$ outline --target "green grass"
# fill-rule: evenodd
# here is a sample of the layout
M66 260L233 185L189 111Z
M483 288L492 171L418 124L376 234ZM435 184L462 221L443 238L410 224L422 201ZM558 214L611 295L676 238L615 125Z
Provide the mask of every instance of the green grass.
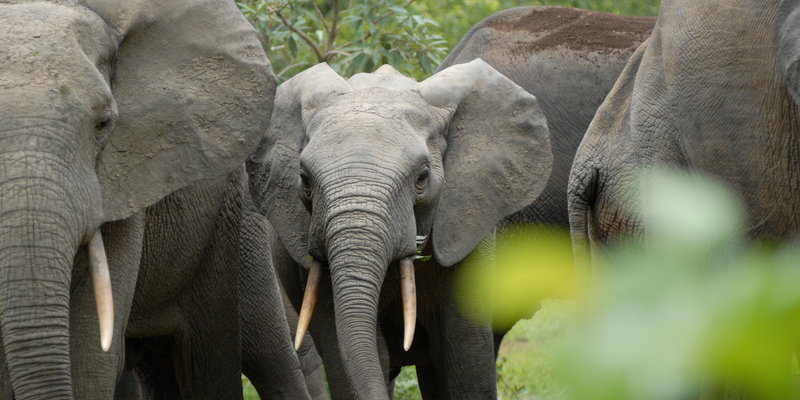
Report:
M519 321L505 337L497 361L497 386L499 398L506 400L517 399L544 399L556 397L563 389L555 376L553 359L557 340L564 336L572 320L574 303L570 301L545 301L542 309L530 319Z
M243 396L245 400L259 400L260 398L257 393L251 382L244 376L242 376Z

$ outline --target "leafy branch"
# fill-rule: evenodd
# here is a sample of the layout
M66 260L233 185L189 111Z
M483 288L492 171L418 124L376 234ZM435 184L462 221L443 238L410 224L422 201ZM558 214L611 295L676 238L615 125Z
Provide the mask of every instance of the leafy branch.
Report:
M238 3L243 13L264 36L265 48L280 79L285 79L316 63L327 62L338 72L346 75L373 70L386 62L403 73L421 79L434 71L447 50L447 45L438 30L438 25L434 21L417 14L408 7L416 0L405 0L399 5L399 0L376 0L367 5L354 2L335 0L247 0Z

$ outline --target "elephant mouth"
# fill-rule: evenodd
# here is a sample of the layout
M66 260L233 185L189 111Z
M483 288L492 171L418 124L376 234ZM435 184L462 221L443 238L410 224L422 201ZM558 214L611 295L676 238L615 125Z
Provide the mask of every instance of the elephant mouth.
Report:
M403 348L407 352L412 345L415 331L417 311L416 302L416 290L414 266L414 260L424 257L419 255L427 240L427 236L417 236L417 254L403 258L398 263L400 274L400 279L404 328ZM323 264L316 260L312 260L310 267L298 321L294 343L296 351L302 346L303 339L307 331L317 302Z

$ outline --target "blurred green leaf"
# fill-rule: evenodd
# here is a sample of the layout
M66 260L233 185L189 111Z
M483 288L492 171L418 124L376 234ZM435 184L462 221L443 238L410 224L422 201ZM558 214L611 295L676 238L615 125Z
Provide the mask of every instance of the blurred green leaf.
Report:
M571 399L668 399L695 398L732 391L758 399L785 399L797 396L789 370L790 358L800 337L800 292L795 283L800 282L799 253L791 247L775 252L747 245L743 235L741 203L716 181L698 175L672 171L657 170L643 173L638 181L638 189L631 191L644 225L644 241L607 251L608 256L593 271L595 285L588 316L573 338L566 343L560 368Z
M565 298L574 296L574 267L569 235L563 230L551 227L518 225L505 228L498 232L494 247L494 253L477 251L470 256L463 267L456 283L457 297L464 312L480 320L491 319L497 329L508 329L519 319L530 317L538 308L542 300L552 298ZM481 299L492 299L487 302Z

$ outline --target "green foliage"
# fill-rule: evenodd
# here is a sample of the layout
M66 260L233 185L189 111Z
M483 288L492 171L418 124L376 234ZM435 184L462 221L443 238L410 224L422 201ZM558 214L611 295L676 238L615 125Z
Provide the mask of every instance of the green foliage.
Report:
M395 381L394 400L420 400L422 399L417 380L416 370L414 366L407 366L402 368L401 372L398 376Z
M530 317L539 307L542 300L553 298L568 298L574 295L575 279L570 237L563 229L550 227L521 225L506 227L497 233L494 253L476 252L468 258L459 275L456 284L457 298L463 311L473 318L493 323L495 329L508 331L518 320ZM491 303L478 301L476 303L490 303L493 307L475 307L477 298L491 299ZM496 265L494 269L481 266Z
M560 341L573 325L574 311L574 301L550 301L543 301L542 308L533 318L519 321L507 334L500 349L497 365L497 384L498 396L505 400L540 398L555 398L565 390L556 374L554 357L556 356Z
M609 400L698 398L725 391L760 399L785 399L798 397L790 371L790 359L800 332L800 269L796 267L800 255L795 247L769 251L765 246L751 247L745 244L743 233L744 220L739 202L717 183L700 177L673 172L657 172L643 175L637 186L641 206L636 208L645 223L644 246L624 247L606 252L592 269L597 283L585 302L591 306L591 312L572 338L565 343L559 367L571 399Z
M359 72L371 72L381 65L389 64L404 74L420 79L432 73L440 63L447 50L446 43L439 32L438 24L431 18L424 16L396 1L390 0L378 0L367 3L355 1L323 0L245 0L237 2L243 13L266 38L265 48L277 75L283 80L319 62L328 62L334 70L346 77Z
M245 400L259 400L260 398L257 392L251 382L243 375L242 376L243 398Z

